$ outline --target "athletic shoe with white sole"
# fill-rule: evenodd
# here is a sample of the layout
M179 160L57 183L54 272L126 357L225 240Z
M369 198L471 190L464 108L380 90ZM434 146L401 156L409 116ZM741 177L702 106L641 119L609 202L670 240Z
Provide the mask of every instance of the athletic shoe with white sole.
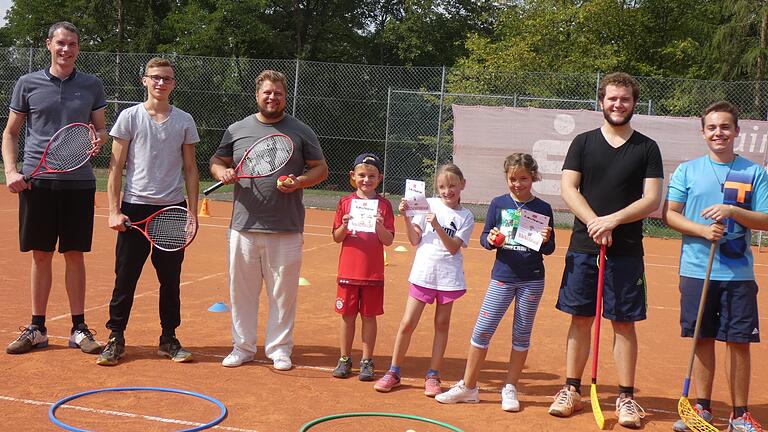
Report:
M622 394L616 399L616 414L618 418L618 423L622 426L630 428L640 428L642 425L642 420L645 416L645 411L632 397Z
M178 363L191 362L193 359L192 353L184 349L176 337L161 337L157 353L158 355L168 357L173 361Z
M713 420L713 416L710 410L704 410L700 404L697 404L692 407L698 416L707 422L711 424ZM678 432L687 432L691 430L685 423L682 419L678 419L673 425L673 431Z
M113 366L118 364L120 358L124 357L125 351L125 340L114 337L110 338L97 359L97 365L108 366Z
M479 391L477 387L473 388L469 388L465 385L463 380L461 380L454 385L447 391L435 396L435 400L441 403L447 404L464 403L479 403Z
M520 411L520 403L517 396L517 391L515 386L511 384L506 384L501 393L502 395L502 410L510 412L516 412Z
M21 354L26 353L35 348L43 348L48 346L48 341L47 332L40 331L37 325L30 325L26 327L19 327L20 333L16 340L9 344L6 348L6 352L9 354Z
M579 394L573 386L565 385L554 397L554 401L550 406L549 411L548 409L549 414L558 417L569 417L575 412L583 409L581 401L581 394Z
M235 347L232 351L222 362L222 366L227 367L236 367L240 366L245 363L254 361L255 357L253 353L248 352Z
M275 370L282 371L287 371L292 369L293 365L289 356L281 355L274 359L273 360L273 366Z
M81 323L73 330L69 339L68 346L72 348L80 348L83 353L96 354L101 353L102 347L95 339L95 332L88 328L86 324Z

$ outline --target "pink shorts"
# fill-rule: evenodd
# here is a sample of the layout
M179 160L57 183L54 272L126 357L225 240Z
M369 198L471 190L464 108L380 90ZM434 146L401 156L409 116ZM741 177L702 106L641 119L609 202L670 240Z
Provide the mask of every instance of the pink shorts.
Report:
M443 291L424 287L410 283L409 295L415 299L428 304L432 304L437 299L437 304L447 304L459 298L465 294L466 290Z

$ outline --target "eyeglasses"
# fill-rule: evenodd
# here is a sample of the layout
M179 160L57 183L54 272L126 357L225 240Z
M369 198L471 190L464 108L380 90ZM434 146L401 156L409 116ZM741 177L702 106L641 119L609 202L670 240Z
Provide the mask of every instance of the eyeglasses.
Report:
M144 76L152 80L152 82L157 84L161 82L162 81L166 83L171 83L175 82L175 77L156 75L146 75Z

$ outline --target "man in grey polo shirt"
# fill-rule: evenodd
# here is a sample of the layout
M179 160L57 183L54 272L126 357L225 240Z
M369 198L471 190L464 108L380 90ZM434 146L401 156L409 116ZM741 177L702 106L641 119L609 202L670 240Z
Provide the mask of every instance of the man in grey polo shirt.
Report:
M79 31L69 22L58 22L50 27L46 45L51 54L51 64L49 68L22 76L16 83L11 100L9 118L3 134L2 151L7 185L10 191L19 194L20 251L33 253L31 277L32 321L6 349L8 354L19 354L48 345L45 315L52 282L52 260L56 243L66 262L65 283L69 301L73 325L68 346L90 353L98 353L101 348L86 325L84 319L86 277L83 253L91 250L94 210L95 178L92 167L89 163L72 172L61 174L44 174L28 182L24 182L23 173L30 174L38 164L48 141L62 127L73 122L92 123L97 131L97 139L93 142L95 154L107 140L104 109L107 105L103 84L97 77L75 70L75 62L79 53ZM21 129L26 121L26 131L22 173L17 170L18 143Z
M229 237L229 280L231 300L233 350L222 362L223 366L234 367L254 360L256 349L256 328L258 320L259 296L263 280L266 289L270 308L265 339L265 355L271 359L276 370L289 370L292 366L293 333L303 241L304 213L302 189L318 184L328 176L328 168L316 134L305 124L285 113L286 97L285 76L280 72L265 70L256 78L258 113L233 124L227 129L215 154L211 159L211 172L216 179L228 184L234 183L234 202ZM295 145L292 157L282 169L267 178L237 180L232 167L242 159L244 153L253 143L270 134L283 134L289 136ZM282 175L288 175L291 180L278 185L276 179Z

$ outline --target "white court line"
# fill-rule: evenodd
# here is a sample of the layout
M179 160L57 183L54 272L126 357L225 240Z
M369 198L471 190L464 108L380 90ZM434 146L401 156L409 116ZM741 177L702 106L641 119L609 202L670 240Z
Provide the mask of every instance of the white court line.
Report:
M209 275L203 277L192 281L188 281L180 283L180 287L196 283L213 278L221 277L225 275L225 273L217 273ZM158 289L150 291L135 295L134 299L142 297L148 295L157 293L159 291L159 287ZM54 321L66 318L72 315L68 313L46 319L49 321ZM104 308L109 306L109 303L96 306L85 309L84 312L89 312L98 309Z
M93 413L123 417L133 418L157 422L183 425L190 426L203 426L204 423L193 422L189 421L152 416L138 414L126 412L89 408L75 405L64 404L59 407L62 409L71 409ZM27 404L32 405L51 406L55 403L44 401L39 401L27 399L23 399L0 395L0 400ZM244 429L217 425L210 429L215 429L238 432L259 432L251 429Z

